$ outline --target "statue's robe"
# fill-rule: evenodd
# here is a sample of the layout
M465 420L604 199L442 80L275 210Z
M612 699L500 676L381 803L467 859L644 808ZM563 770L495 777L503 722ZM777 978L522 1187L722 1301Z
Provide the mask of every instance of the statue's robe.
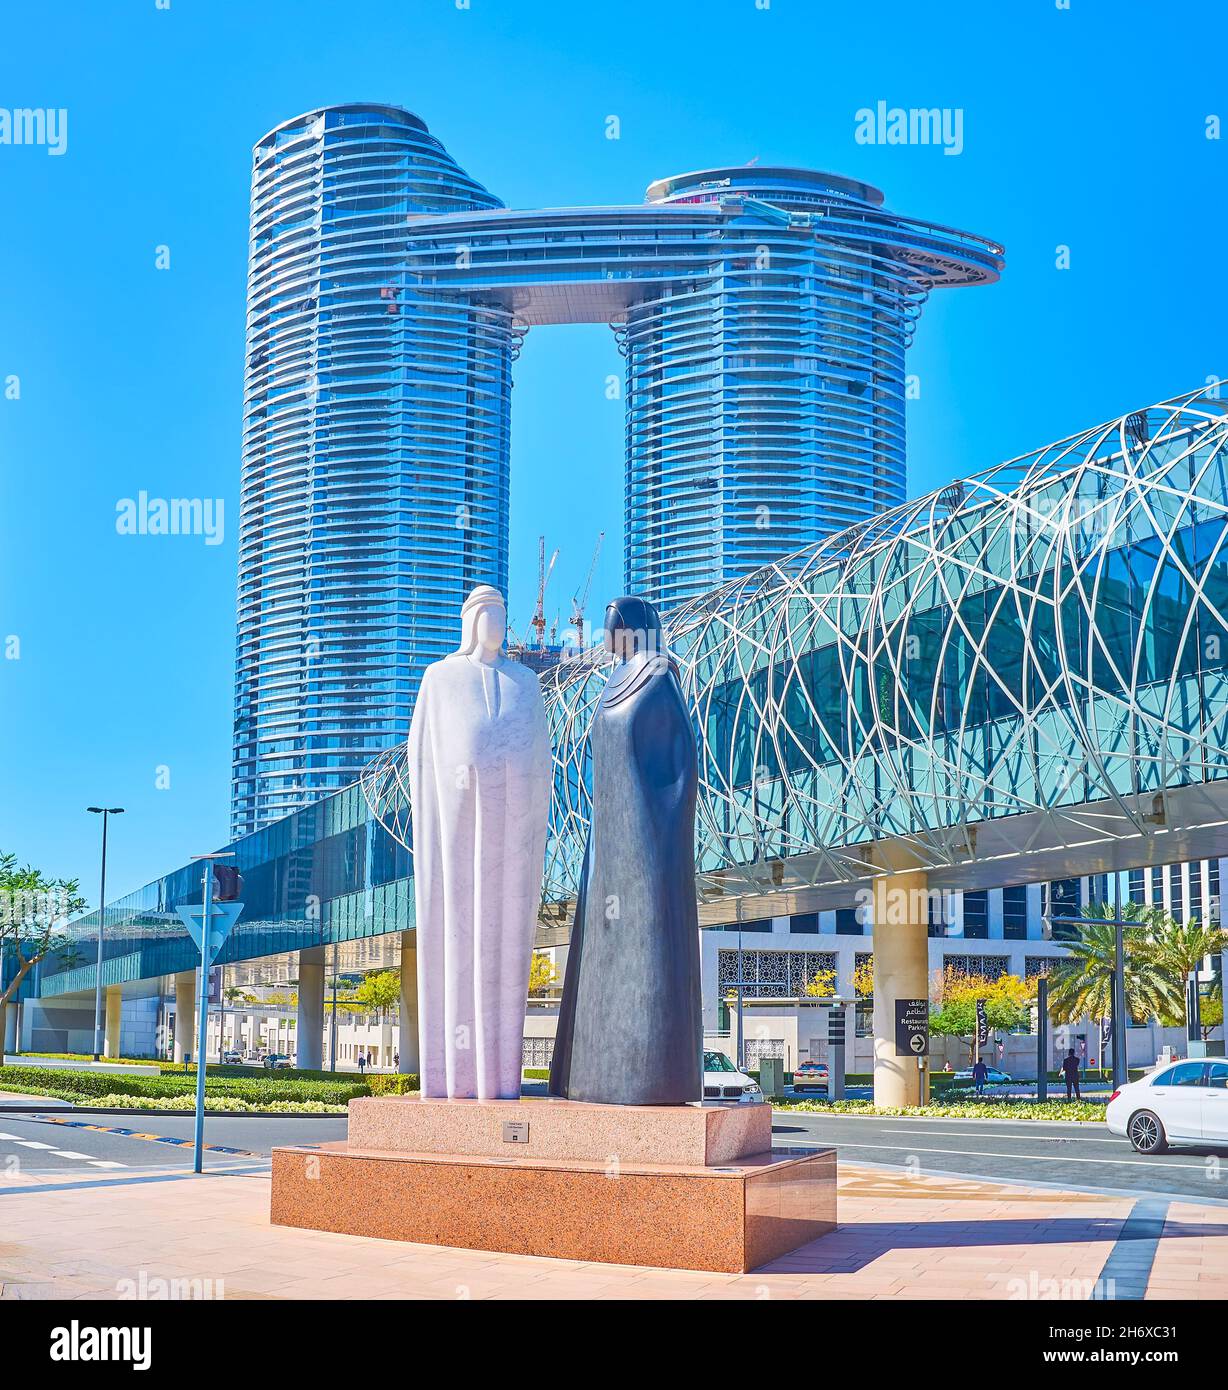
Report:
M550 1093L575 1100L620 1104L678 1104L702 1099L702 1020L694 855L697 754L692 726L675 672L666 659L641 652L616 668L603 693L591 729L592 813L550 1077Z
M420 1069L424 1097L515 1098L520 1095L525 1006L542 879L551 779L550 741L539 682L532 670L503 656L490 664L458 653L427 667L413 714L408 743L416 918Z

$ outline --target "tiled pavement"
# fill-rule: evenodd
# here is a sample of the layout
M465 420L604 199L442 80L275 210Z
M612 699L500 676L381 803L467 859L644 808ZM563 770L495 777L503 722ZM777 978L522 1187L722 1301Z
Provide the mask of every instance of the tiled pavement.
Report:
M517 1298L812 1299L953 1298L1228 1298L1228 1207L1203 1206L1183 1200L1136 1199L922 1176L845 1164L840 1171L840 1230L746 1276L655 1270L456 1250L273 1227L268 1222L269 1177L253 1168L196 1177L179 1171L122 1179L7 1176L0 1185L0 1295L6 1298L117 1298L127 1282L141 1278L222 1281L226 1298ZM1115 1286L1096 1288L1103 1271Z

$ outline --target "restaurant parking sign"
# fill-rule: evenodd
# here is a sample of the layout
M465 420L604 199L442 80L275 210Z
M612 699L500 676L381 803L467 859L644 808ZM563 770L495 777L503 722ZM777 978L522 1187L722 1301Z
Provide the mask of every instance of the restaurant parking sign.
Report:
M897 999L895 1010L896 1056L926 1056L929 1052L928 999Z

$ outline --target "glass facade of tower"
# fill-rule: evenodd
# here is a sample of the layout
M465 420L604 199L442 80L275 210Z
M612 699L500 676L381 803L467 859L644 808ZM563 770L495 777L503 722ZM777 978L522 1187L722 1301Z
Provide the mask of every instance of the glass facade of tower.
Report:
M626 587L671 608L903 502L905 496L904 351L931 280L898 253L899 222L878 210L882 195L862 184L808 171L742 168L710 171L658 182L648 189L649 202L667 206L716 204L730 209L718 259L706 275L646 297L628 311L625 335L627 371Z
M669 610L898 504L904 496L904 348L930 289L996 280L1002 249L965 233L897 217L870 186L814 171L777 168L716 169L655 182L642 205L510 211L458 167L417 117L394 107L350 106L320 110L280 125L254 149L235 723L233 833L245 834L355 780L366 762L404 737L423 667L452 648L463 594L478 581L506 587L511 369L523 334L537 325L609 323L626 361L625 587Z
M252 185L240 544L232 818L233 834L242 835L356 779L364 763L405 734L422 669L454 646L455 613L465 593L478 582L506 585L511 321L507 309L475 298L422 297L405 279L407 218L500 204L458 167L418 118L394 107L348 106L313 112L280 125L255 146Z

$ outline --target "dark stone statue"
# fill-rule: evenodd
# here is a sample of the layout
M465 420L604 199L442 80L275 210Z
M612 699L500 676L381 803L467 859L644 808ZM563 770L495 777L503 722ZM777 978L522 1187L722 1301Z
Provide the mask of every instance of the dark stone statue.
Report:
M607 607L604 643L617 662L602 695L591 729L592 816L570 944L550 1079L550 1093L573 1100L632 1105L679 1104L702 1099L702 1016L694 860L697 754L693 731L676 672L666 653L660 617L647 600L620 597Z

